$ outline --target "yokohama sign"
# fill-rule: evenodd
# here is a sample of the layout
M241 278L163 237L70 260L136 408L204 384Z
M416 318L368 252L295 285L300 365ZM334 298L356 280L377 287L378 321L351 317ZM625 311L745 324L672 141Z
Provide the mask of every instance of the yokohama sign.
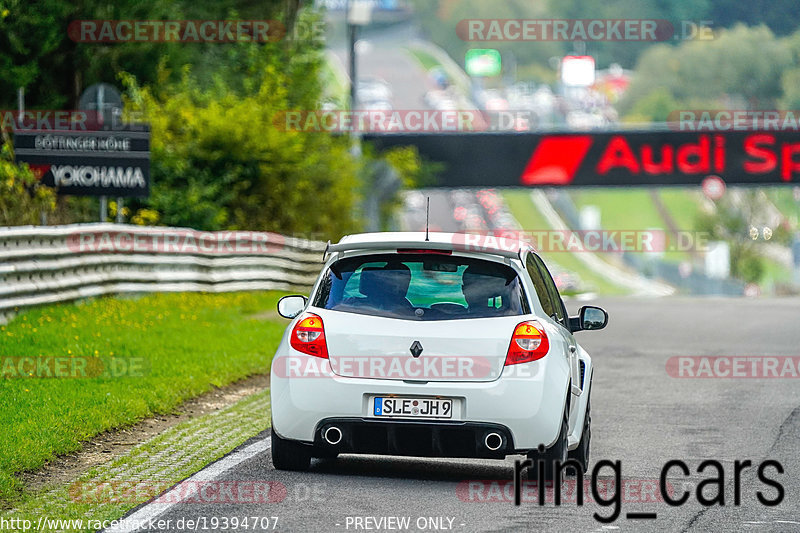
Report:
M28 130L15 132L15 154L17 161L28 163L41 182L56 189L59 194L103 196L143 197L149 195L149 155L150 133L145 127L135 129L78 131L74 130Z
M577 186L698 185L709 175L719 175L727 184L777 184L800 183L800 132L782 131L687 132L660 131L656 132L624 132L533 134L440 134L418 135L366 135L379 149L414 144L425 159L445 164L438 185L447 187L468 186Z

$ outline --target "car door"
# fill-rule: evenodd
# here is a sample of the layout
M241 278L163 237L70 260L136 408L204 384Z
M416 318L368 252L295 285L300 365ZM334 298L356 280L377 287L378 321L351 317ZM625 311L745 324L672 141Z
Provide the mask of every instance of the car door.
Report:
M540 301L547 300L547 305L542 302L545 312L560 326L559 330L565 340L569 351L570 373L572 385L571 393L578 397L582 392L580 385L580 372L579 359L577 353L577 344L572 333L569 328L569 318L566 308L549 271L539 256L534 253L529 253L526 263L526 268L531 276L537 292L543 291L540 296Z

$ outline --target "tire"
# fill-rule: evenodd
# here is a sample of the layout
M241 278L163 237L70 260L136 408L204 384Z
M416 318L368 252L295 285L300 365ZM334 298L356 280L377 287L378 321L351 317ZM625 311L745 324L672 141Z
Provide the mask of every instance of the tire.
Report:
M590 398L587 401L587 405L585 419L581 439L577 448L569 452L569 459L573 459L580 463L582 467L583 473L587 472L589 468L591 435L591 414L590 407L591 403Z
M311 448L298 442L284 439L278 436L272 428L271 430L271 454L273 466L278 470L299 471L305 471L310 468L311 456Z
M568 411L565 411L562 420L561 429L557 440L555 444L541 453L535 450L528 452L528 458L532 460L533 464L529 469L528 478L531 480L538 480L538 466L544 466L544 479L547 481L555 479L555 465L556 461L562 464L568 459Z

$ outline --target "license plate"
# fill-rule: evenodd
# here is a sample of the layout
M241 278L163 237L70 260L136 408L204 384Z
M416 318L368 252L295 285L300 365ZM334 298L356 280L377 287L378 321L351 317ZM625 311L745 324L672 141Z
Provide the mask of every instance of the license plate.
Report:
M410 398L383 397L376 397L374 400L374 415L381 417L402 417L425 418L452 418L452 399Z

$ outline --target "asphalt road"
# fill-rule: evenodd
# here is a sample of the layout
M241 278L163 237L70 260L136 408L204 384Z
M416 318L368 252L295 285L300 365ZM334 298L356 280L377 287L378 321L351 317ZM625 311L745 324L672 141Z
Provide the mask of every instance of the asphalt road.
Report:
M409 42L417 36L415 30L407 24L400 24L390 27L361 33L357 59L357 77L361 79L369 77L383 78L391 87L393 94L392 103L395 110L422 110L430 108L424 101L425 94L436 86L419 63L405 48ZM335 42L330 47L345 69L349 63L348 50L344 43Z
M364 518L410 517L409 530L500 531L800 531L800 379L671 378L665 369L668 358L681 355L766 356L800 355L800 300L746 300L670 298L646 300L610 299L597 302L608 309L612 321L604 331L578 333L578 340L596 359L592 399L592 465L603 459L621 462L622 500L619 519L607 525L592 515L611 516L616 506L593 503L539 506L533 498L516 507L509 500L513 461L413 459L370 456L342 456L334 461L316 461L308 473L281 472L273 470L268 451L256 454L215 477L230 482L275 482L271 499L282 501L262 504L176 504L157 517L169 531L188 529L185 520L204 517L210 527L212 517L278 517L277 531L393 531L394 521L377 524ZM778 507L766 507L757 501L757 492L774 501L777 491L758 480L756 467L745 469L740 477L741 506L734 506L734 464L735 460L750 460L756 466L769 459L781 462L784 474L768 468L765 475L778 481L786 494ZM698 474L698 465L709 458L723 465L725 506L700 506L694 489L700 481L719 477L715 467ZM667 479L677 495L690 489L688 503L674 508L660 501L657 484L663 465L672 458L684 461L692 472L686 477L676 468ZM594 481L602 498L612 498L616 491L610 483L612 471L605 468ZM656 513L656 519L627 519L630 512ZM704 493L711 498L718 488L706 485ZM578 303L569 302L567 307L575 313ZM482 485L469 485L469 481L484 480ZM266 438L264 433L249 444Z

